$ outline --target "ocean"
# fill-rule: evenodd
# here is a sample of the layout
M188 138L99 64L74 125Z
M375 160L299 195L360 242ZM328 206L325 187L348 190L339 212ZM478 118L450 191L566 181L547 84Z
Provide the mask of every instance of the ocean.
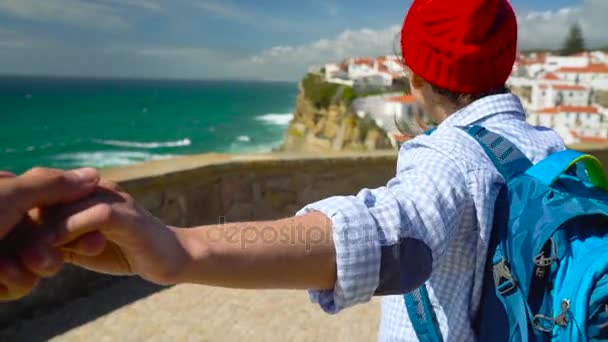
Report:
M67 169L87 166L102 168L121 166L182 155L214 152L227 153L246 153L270 151L281 144L285 130L291 120L298 90L296 83L228 81L113 80L5 77L0 79L0 169L19 173L35 166Z

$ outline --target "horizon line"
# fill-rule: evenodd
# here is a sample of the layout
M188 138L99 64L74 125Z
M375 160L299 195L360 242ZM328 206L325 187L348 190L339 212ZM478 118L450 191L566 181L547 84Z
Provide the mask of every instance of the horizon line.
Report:
M282 80L245 78L241 79L237 78L212 78L214 77L206 78L166 77L144 76L120 76L80 75L43 74L8 74L0 73L0 79L5 78L29 78L52 79L72 79L76 80L81 79L107 81L170 81L209 82L255 82L278 83L297 83L297 80Z

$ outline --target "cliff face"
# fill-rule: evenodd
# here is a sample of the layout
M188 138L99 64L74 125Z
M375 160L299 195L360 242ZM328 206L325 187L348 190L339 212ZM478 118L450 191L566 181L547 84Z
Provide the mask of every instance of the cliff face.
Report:
M336 151L346 150L353 151L388 149L392 148L386 133L372 121L359 118L351 109L350 105L355 96L351 87L325 83L320 76L310 74L299 84L300 91L297 98L293 120L287 130L281 150L286 151L311 152Z

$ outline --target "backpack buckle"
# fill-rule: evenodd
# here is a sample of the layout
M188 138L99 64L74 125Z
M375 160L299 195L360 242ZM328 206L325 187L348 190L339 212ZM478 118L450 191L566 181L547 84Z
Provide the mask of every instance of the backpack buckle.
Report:
M557 245L553 237L548 241L552 244L549 246L547 245L541 252L541 253L534 258L534 263L536 267L535 275L539 278L544 278L547 268L548 268L559 261L557 250ZM546 252L550 253L548 257L545 256Z
M546 333L551 333L556 326L562 327L566 327L569 322L568 314L570 307L570 302L567 298L561 301L561 311L559 315L554 318L543 315L537 315L533 317L532 323L533 327L538 331Z
M501 261L493 266L493 274L494 278L495 286L498 292L503 296L516 289L516 284L512 274L504 258Z

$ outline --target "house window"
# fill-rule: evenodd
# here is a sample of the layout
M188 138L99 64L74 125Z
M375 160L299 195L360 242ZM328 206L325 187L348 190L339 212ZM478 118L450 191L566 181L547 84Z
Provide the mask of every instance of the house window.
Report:
M574 95L574 93L572 92L571 93L570 91L569 96L571 99Z

